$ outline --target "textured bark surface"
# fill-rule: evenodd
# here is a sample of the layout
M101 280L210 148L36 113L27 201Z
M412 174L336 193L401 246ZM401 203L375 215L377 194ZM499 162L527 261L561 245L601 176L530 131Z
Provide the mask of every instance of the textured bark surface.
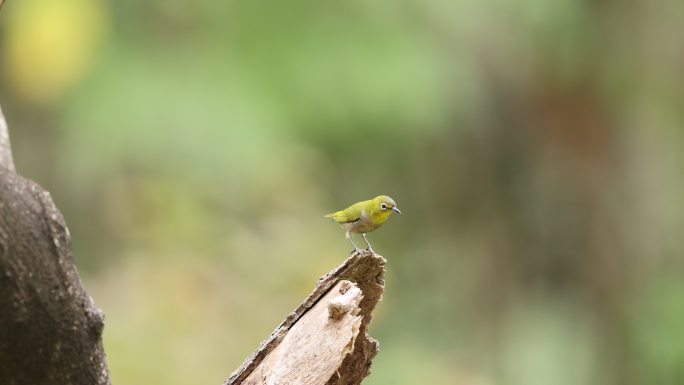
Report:
M101 339L104 322L103 315L84 290L73 262L69 234L61 214L55 206L49 194L35 183L16 174L12 162L6 125L0 114L0 384L71 384L75 385L110 384Z
M354 254L341 265L320 279L312 294L292 313L282 323L230 377L223 385L253 385L257 384L280 385L325 385L357 385L370 373L371 360L378 353L378 342L367 335L366 330L375 306L381 298L384 287L384 257L368 252Z

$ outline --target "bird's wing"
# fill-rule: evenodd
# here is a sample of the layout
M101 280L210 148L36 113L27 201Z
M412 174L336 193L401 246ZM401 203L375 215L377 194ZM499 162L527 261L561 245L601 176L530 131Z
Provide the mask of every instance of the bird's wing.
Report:
M346 212L346 210L342 210L335 213L329 214L325 216L325 217L333 219L335 222L342 223L348 223L355 222L359 220L360 220L360 215L354 215Z
M365 202L359 202L345 209L325 216L332 219L336 222L341 223L348 223L355 222L360 220Z

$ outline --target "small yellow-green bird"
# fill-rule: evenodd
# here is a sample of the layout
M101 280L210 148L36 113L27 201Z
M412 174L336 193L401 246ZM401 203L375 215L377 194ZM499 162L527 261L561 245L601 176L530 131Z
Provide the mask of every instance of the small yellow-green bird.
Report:
M360 251L351 237L351 233L360 233L367 245L369 251L374 252L366 237L366 233L374 231L386 222L392 212L401 213L393 199L385 195L381 195L372 199L356 203L343 210L325 216L340 224L346 231L346 238L350 240L356 252Z

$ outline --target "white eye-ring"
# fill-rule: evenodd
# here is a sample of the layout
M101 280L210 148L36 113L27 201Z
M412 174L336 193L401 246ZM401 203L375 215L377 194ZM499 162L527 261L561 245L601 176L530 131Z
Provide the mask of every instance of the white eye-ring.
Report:
M383 210L387 210L387 205L385 203L381 203L380 208Z

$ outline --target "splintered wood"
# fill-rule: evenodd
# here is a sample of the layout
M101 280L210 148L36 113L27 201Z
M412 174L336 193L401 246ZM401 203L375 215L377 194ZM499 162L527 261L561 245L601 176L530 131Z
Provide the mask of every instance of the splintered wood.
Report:
M353 349L354 343L359 331L361 317L356 315L359 311L358 304L362 298L361 291L357 289L353 292L356 296L350 299L344 296L343 290L354 284L348 281L341 281L327 294L292 327L283 340L266 358L246 380L243 384L250 385L266 384L270 385L291 384L325 384L339 368L343 360ZM327 305L339 298L347 298L348 311L344 313L339 312L330 313ZM331 317L333 313L337 318ZM337 309L341 307L332 307Z
M367 252L354 254L335 270L320 278L315 290L261 345L223 385L358 385L370 372L371 360L378 352L378 342L366 335L366 328L371 318L371 312L381 297L384 286L384 257Z

